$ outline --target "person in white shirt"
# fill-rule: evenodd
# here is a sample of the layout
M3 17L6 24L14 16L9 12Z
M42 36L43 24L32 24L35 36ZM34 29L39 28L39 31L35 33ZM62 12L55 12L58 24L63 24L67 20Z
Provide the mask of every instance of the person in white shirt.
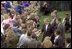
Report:
M19 47L23 45L24 38L25 40L27 36L27 35L28 34L22 34L19 39L19 41L17 45L17 48L21 48Z
M54 40L54 44L53 47L58 48L64 48L64 44L62 36L60 34L62 33L58 30L56 30L55 36L56 36ZM62 41L62 42L61 43L61 41Z
M30 36L31 36L31 33L30 32L23 34L20 36L18 44L17 44L17 48L20 48L21 47L23 48L24 47L24 48L29 45L27 45L31 41L31 37ZM23 47L22 46L23 46Z

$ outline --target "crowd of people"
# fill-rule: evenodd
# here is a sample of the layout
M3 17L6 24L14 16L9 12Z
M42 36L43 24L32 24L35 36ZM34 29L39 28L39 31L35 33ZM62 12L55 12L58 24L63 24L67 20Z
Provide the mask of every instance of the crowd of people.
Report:
M66 14L66 17L62 20L64 21L61 21L61 17L60 19L57 14L57 10L53 10L51 13L52 20L50 23L47 18L44 20L44 26L43 24L42 29L38 27L40 27L40 16L37 14L39 14L40 6L38 1L2 1L1 4L1 47L4 48L10 48L10 44L11 46L12 44L13 48L71 48L71 38L67 38L66 40L65 36L65 32L71 32L71 16L68 14ZM41 33L42 35L43 33L42 41L41 41L38 39Z

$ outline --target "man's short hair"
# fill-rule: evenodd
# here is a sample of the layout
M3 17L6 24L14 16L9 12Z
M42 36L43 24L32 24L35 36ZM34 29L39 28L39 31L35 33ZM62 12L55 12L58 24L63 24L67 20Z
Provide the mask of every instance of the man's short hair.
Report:
M33 32L29 31L28 30L27 36L31 36L31 33Z
M69 43L71 42L71 38L67 37L69 38L66 38L66 42Z
M58 30L56 30L56 34L59 35L60 35L61 32Z

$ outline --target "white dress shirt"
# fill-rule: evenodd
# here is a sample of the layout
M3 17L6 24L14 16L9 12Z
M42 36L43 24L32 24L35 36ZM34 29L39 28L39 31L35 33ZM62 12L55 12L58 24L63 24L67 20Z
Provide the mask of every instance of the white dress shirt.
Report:
M54 40L54 44L55 43L59 36L60 35L57 35Z
M66 45L66 48L69 48L67 47L71 44L70 43Z
M45 29L46 29L47 32L48 25L47 24Z

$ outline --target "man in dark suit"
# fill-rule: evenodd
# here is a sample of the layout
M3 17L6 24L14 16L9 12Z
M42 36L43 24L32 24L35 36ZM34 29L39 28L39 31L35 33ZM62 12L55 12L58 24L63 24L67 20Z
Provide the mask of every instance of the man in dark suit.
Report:
M42 2L41 0L40 5L40 11L43 12L44 16L45 15L49 14L52 8L50 4L50 1L44 1Z
M58 31L59 29L60 33L60 34L63 39L64 44L65 46L65 25L61 22L61 18L58 19L59 22L57 28Z
M51 37L49 36L51 36L50 29L51 25L50 27L50 22L49 24L47 20L43 26L42 30L43 34L43 39L47 36Z
M64 48L65 46L65 27L63 23L61 22L61 18L58 19L58 24L57 29L60 33L61 38L62 36L63 42L62 40L63 43Z
M50 30L51 36L51 40L54 45L54 40L55 36L54 33L57 28L57 26L56 19L53 19L51 23L51 30L50 28L51 32Z
M54 40L54 45L52 45L56 48L64 48L64 44L62 36L60 35L60 31L58 29L55 34L56 36Z
M71 38L66 38L66 48L71 48Z
M70 27L70 25L69 21L70 17L69 14L66 14L65 22L66 20L65 25L65 31L68 31Z
M65 27L64 29L65 25L64 27L63 23L59 23L57 27L57 31L58 29L61 33L61 35L64 39L65 38L65 34L64 36L65 32Z

